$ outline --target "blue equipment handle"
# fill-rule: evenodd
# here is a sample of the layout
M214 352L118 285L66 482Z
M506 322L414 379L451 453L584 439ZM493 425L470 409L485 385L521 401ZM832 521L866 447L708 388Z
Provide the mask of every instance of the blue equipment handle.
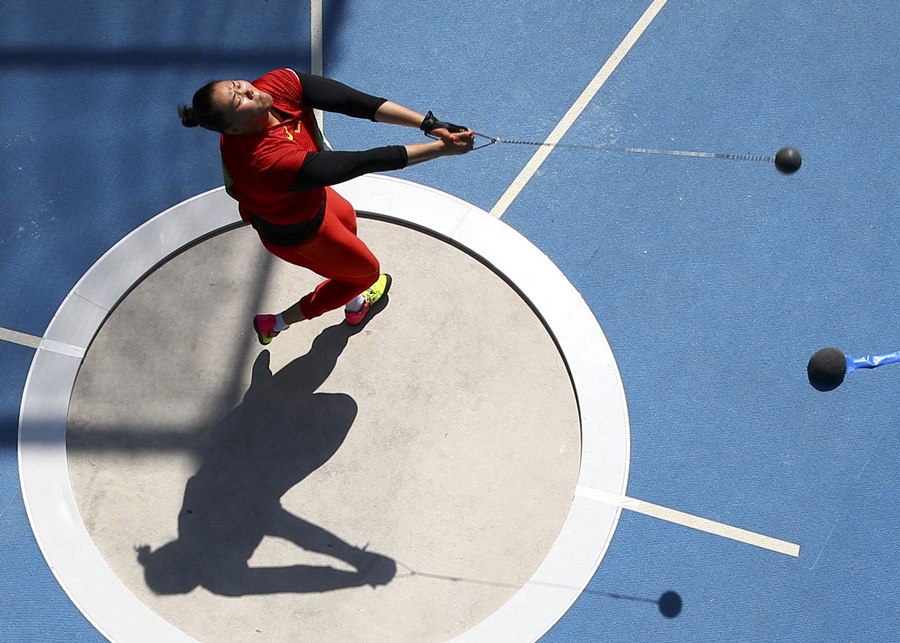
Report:
M884 355L868 355L861 357L853 357L846 354L847 362L847 367L846 372L851 373L860 368L872 368L883 365L900 362L900 351L896 351L892 353Z

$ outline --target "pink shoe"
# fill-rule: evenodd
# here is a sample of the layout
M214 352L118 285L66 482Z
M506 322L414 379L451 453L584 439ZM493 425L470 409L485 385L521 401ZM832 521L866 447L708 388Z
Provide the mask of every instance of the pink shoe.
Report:
M263 345L268 345L279 332L274 330L275 322L275 315L256 315L253 320L253 326L256 332L259 342Z

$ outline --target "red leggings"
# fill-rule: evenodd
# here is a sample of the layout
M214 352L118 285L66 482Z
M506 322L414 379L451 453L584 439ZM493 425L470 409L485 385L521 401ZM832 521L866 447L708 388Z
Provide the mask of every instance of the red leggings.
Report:
M342 306L364 291L378 279L380 272L379 262L369 249L356 235L357 229L356 212L350 203L328 186L326 190L326 209L323 221L317 233L311 238L295 246L279 246L263 241L263 245L276 256L290 263L307 268L326 278L315 290L302 298L299 303L305 318L310 319Z

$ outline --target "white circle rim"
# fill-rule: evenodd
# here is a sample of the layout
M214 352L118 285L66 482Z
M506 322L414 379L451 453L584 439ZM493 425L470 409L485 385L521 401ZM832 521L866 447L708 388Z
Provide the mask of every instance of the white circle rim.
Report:
M553 337L568 368L578 404L581 427L581 459L575 497L557 540L535 574L504 606L456 640L537 640L561 618L589 583L608 548L619 519L626 490L630 457L629 421L623 384L611 349L596 319L579 293L550 259L520 234L485 211L443 192L393 177L366 175L335 187L361 214L421 229L467 250L514 286L542 320ZM140 602L111 571L95 547L77 509L69 478L66 456L66 425L70 398L81 361L104 320L137 282L174 254L213 235L242 224L235 204L220 187L173 206L131 232L98 260L77 283L61 305L40 342L27 377L20 410L18 448L20 481L26 510L37 542L54 575L75 605L101 634L114 641L189 641L193 640Z

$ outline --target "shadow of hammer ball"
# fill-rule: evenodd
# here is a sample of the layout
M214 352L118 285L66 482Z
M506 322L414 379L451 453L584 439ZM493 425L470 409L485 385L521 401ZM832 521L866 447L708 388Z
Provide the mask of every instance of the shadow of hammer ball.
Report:
M847 367L847 361L843 352L836 348L830 347L817 350L809 360L807 368L808 377L811 385L819 391L829 391L835 389L843 382Z

